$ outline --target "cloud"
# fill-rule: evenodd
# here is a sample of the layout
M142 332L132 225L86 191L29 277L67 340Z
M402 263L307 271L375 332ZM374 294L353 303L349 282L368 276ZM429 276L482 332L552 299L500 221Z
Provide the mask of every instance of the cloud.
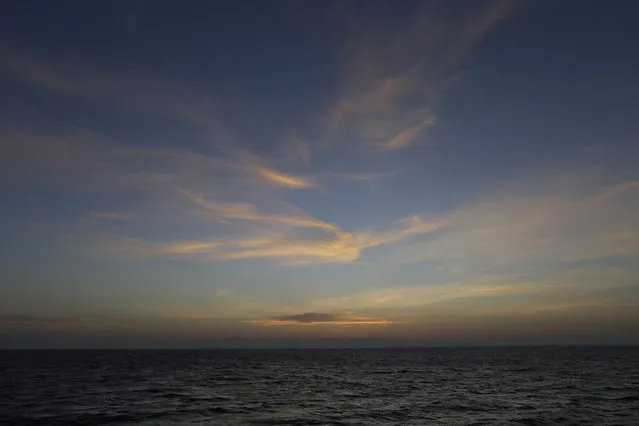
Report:
M416 138L423 130L436 124L436 119L433 117L429 117L424 120L405 129L400 132L389 141L381 143L379 146L381 150L391 151L404 148L410 146Z
M432 221L416 216L397 221L385 231L347 231L334 224L314 218L301 212L283 213L262 213L251 203L226 203L210 201L200 194L178 186L178 190L196 205L202 207L214 220L231 223L235 221L246 222L254 222L261 226L259 232L246 235L232 235L224 237L217 237L207 241L180 241L158 242L125 239L119 242L107 244L110 248L148 255L196 255L204 259L240 259L263 258L277 259L288 265L300 265L316 263L349 263L359 259L364 249L397 242L411 236L429 233L439 229L446 224L440 221ZM305 228L315 232L310 235L298 235L297 230Z
M245 202L212 202L208 200L202 195L193 191L177 186L177 189L195 204L201 207L218 219L231 219L248 221L276 223L298 228L314 228L323 229L331 231L339 231L338 227L329 223L319 220L307 215L299 214L272 214L262 213L258 211L255 205Z
M341 87L337 99L327 114L327 127L330 140L338 135L381 151L392 151L407 148L421 142L420 135L436 123L435 107L442 94L456 80L452 68L477 42L483 34L512 8L513 1L480 1L467 5L463 14L450 5L444 5L434 2L421 2L399 22L390 25L391 19L382 23L366 21L365 15L346 8L341 17L348 40L344 45L344 67ZM385 3L377 4L370 3L369 8L386 7Z
M188 179L201 179L203 175L211 175L212 168L221 173L227 171L231 165L220 159L184 149L155 149L133 148L123 141L109 139L83 129L71 127L59 132L46 134L30 131L0 129L0 159L3 173L49 185L57 185L63 187L82 187L94 190L147 189L161 187L165 188L167 183Z
M292 188L311 188L317 185L309 178L291 175L282 173L272 169L263 168L259 168L259 173L266 179L280 186Z
M639 189L639 180L631 180L623 182L610 186L600 193L597 197L599 201L605 201L615 197L624 195L626 192Z
M193 259L211 260L234 259L255 259L259 258L276 259L287 265L300 265L314 263L345 263L355 261L359 256L363 247L341 236L327 237L304 238L274 233L244 237L238 237L218 238L212 241L181 241L157 242L127 238L119 239L111 237L105 239L103 246L110 250L143 256L186 256Z
M593 301L609 306L625 306L639 294L635 285L637 271L620 268L589 267L582 269L561 269L538 271L511 272L503 271L481 275L477 273L468 274L455 280L396 286L392 283L386 283L384 287L365 289L342 296L317 298L297 307L313 312L355 312L364 317L383 317L399 322L414 322L451 315L468 318L472 317L481 318L498 315L511 317L526 314L534 314L552 311L568 311L582 307L597 306Z
M278 231L250 237L251 245L244 244L244 237L225 240L212 254L213 258L232 259L265 258L279 259L286 264L335 263L350 263L360 258L363 250L413 239L408 245L393 248L387 255L390 261L417 261L428 260L459 268L491 268L526 263L551 262L566 262L620 255L629 255L639 251L639 192L634 181L593 184L593 178L578 172L571 174L564 172L556 175L552 174L532 185L524 182L513 184L513 188L438 216L414 215L395 222L385 229L371 230L345 230L336 225L299 213L294 215L261 213L251 204L214 204L191 194L191 199L218 217L228 220L246 220L285 226ZM296 236L295 228L308 228L317 230L319 235ZM427 234L427 240L419 240Z
M283 263L289 265L301 265L315 263L346 263L354 261L359 257L362 249L361 245L341 233L333 237L302 238L286 237L274 238L255 247L251 248L241 245L242 240L230 243L227 247L232 248L215 255L221 259L237 259L268 258L279 259ZM233 250L236 246L240 250Z
M567 262L637 253L639 249L639 183L635 180L620 181L578 168L546 173L528 180L517 180L506 187L443 214L433 215L420 213L375 229L344 229L339 225L313 216L285 202L276 202L268 191L274 184L256 171L264 167L299 184L306 182L301 178L276 171L265 160L245 152L234 150L228 155L212 156L181 149L149 149L128 147L81 130L65 135L46 135L4 130L0 146L3 172L38 180L50 185L60 182L70 187L83 186L110 191L126 189L145 190L149 195L136 197L133 204L119 211L90 210L87 216L104 221L127 221L164 215L164 219L211 221L240 225L242 232L197 239L188 236L165 242L146 242L124 238L117 244L107 238L107 245L142 254L166 256L194 256L204 259L273 259L289 265L320 263L350 263L360 259L364 250L410 240L405 246L388 251L386 259L390 262L430 261L453 268L492 268L529 262ZM344 175L348 179L373 179L378 176ZM428 235L428 239L420 240L420 235Z
M83 187L94 190L120 190L133 189L166 192L173 190L175 184L206 188L233 198L257 196L264 198L268 191L280 188L312 188L318 185L312 178L293 175L279 170L269 160L236 148L229 148L209 153L196 152L182 148L151 148L135 147L135 141L115 140L101 136L87 130L71 127L57 133L47 134L9 129L0 129L0 163L3 173L51 185L66 187Z
M268 319L256 320L250 320L246 322L267 326L272 326L301 325L306 326L321 325L342 326L365 325L384 325L395 324L396 322L378 318L357 317L350 315L340 315L325 313L319 313L309 312L307 313L290 315L276 316Z
M130 73L124 74L109 73L70 65L64 66L12 48L5 47L0 50L0 66L29 83L63 94L115 102L121 107L165 115L207 128L219 136L228 136L228 131L216 117L211 100L182 88L175 87L157 78Z
M298 322L302 323L325 322L331 322L335 321L339 318L332 314L320 313L304 313L304 314L281 316L271 318L276 321Z
M33 179L44 179L50 185L57 181L64 185L86 185L90 188L108 191L134 189L145 191L146 195L139 195L125 212L93 210L87 213L89 218L113 221L131 221L135 218L139 223L150 217L169 219L197 218L198 222L210 220L222 224L238 224L244 228L240 235L218 235L207 239L177 238L173 241L143 241L125 237L116 242L113 238L106 238L106 246L140 255L183 256L195 255L201 258L226 259L271 258L289 264L330 263L348 263L359 259L364 249L396 242L413 235L428 233L443 225L418 217L398 221L382 231L346 230L335 224L315 217L286 202L277 202L265 191L272 186L269 182L278 181L277 186L302 187L314 184L311 180L283 173L267 165L267 161L248 152L236 149L214 156L197 153L183 149L153 149L129 147L97 136L89 132L75 131L67 137L18 132L9 132L3 142L2 149L8 168L3 170L20 174L27 170ZM348 175L348 179L373 179L379 176Z
M550 264L595 259L621 255L631 255L639 252L639 185L634 181L609 183L589 172L577 170L570 171L566 170L526 182L521 181L512 185L510 189L488 196L438 217L446 224L446 229L426 241L415 242L391 254L395 260L418 261L427 259L445 264L454 264L475 267L485 266L491 268L524 263L541 263Z
M395 311L400 310L404 312L411 308L421 308L430 306L434 309L442 308L453 302L463 300L475 300L501 298L509 296L528 295L543 292L551 288L557 287L556 283L515 281L504 276L489 276L465 281L457 281L373 289L341 297L332 297L314 300L311 304L311 308L329 310L380 311Z
M298 189L305 189L317 187L318 185L311 177L299 176L282 171L273 165L272 162L249 151L238 148L227 148L228 157L228 162L247 175L252 175L263 182L279 187Z

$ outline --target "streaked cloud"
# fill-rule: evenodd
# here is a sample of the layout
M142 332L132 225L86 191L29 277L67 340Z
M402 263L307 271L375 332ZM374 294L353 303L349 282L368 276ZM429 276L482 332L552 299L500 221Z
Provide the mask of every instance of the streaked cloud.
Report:
M124 239L120 241L112 242L107 239L107 248L117 251L149 256L156 255L192 255L193 259L211 260L234 259L250 259L263 258L279 260L282 264L293 265L301 265L315 263L345 263L355 261L360 255L362 250L367 244L357 241L356 237L341 232L332 236L308 238L297 237L285 234L267 234L254 236L217 239L213 241L189 241L153 242L141 240Z
M549 270L540 275L535 271L524 271L465 276L457 280L415 283L411 285L398 285L390 281L379 287L354 289L340 296L309 296L304 300L285 303L280 299L259 297L253 294L224 291L221 297L215 292L209 301L197 306L185 306L178 313L174 305L156 308L155 314L172 315L178 318L232 318L242 323L259 326L308 327L326 328L354 326L375 329L379 326L392 326L395 334L399 332L414 336L417 330L436 330L440 327L451 327L465 324L470 327L495 320L517 318L527 321L536 321L549 315L566 318L588 309L590 317L598 312L617 310L628 313L632 311L633 298L636 293L636 272L620 268L588 266L582 269Z
M344 337L393 338L407 342L495 341L506 335L515 342L528 331L559 338L554 327L567 326L595 337L620 327L630 337L636 329L639 294L639 179L633 163L635 128L621 125L619 113L633 109L627 97L614 108L605 107L625 89L596 73L566 86L548 84L554 70L568 69L557 54L543 68L511 67L546 47L533 40L522 53L509 48L521 28L544 28L542 13L527 22L524 12L505 24L517 0L479 0L466 2L385 0L365 2L276 2L261 25L273 30L257 44L244 32L254 20L243 7L220 10L248 23L241 31L209 24L207 13L191 5L175 16L148 6L155 16L131 35L131 50L104 43L59 44L69 31L26 31L23 25L9 25L6 40L19 47L0 45L0 84L10 94L0 101L0 175L2 194L0 233L9 243L0 279L0 332L17 336L40 335L57 344L57 336L86 335L88 340L120 335L137 345L141 336L169 336L177 341L202 342L240 336L247 339ZM549 38L563 46L573 38L572 25L555 27ZM41 11L26 7L14 18L40 23ZM594 101L583 107L577 100L582 86L592 90ZM156 23L185 21L195 25L192 32ZM622 51L615 69L627 69ZM120 33L115 44L130 39ZM105 39L96 33L85 40Z
M465 13L461 13L453 7L433 2L419 2L401 23L393 24L367 21L361 14L351 13L347 5L340 16L349 40L344 46L344 68L342 84L338 97L328 114L327 125L330 140L338 135L348 140L383 151L393 151L409 147L425 140L420 136L436 123L435 108L441 96L455 79L454 65L474 46L484 33L512 8L514 2L498 0L494 1L479 1L465 5ZM371 3L370 8L383 8L385 4Z
M626 306L624 292L633 291L636 271L620 268L590 267L583 269L548 270L541 276L531 273L498 273L466 276L458 280L416 284L407 286L386 285L382 287L362 290L340 297L315 298L301 307L311 312L353 312L362 317L383 317L395 322L408 323L455 312L458 316L479 318L498 314L506 316L541 313L551 311L569 311L580 307L613 306ZM400 319L408 315L412 320Z
M120 107L136 109L145 112L153 112L179 119L207 128L219 136L228 136L227 130L216 117L213 100L186 88L180 88L154 77L130 73L112 73L76 65L50 61L27 52L5 46L0 49L0 66L27 82L61 94L98 99L117 103Z
M385 325L394 324L395 322L383 319L377 318L358 317L345 314L339 315L335 314L307 312L309 313L277 316L271 318L259 320L250 320L246 322L266 326L338 326L377 325Z
M272 161L240 149L230 148L210 153L195 152L185 148L144 148L131 146L133 141L109 139L83 129L71 127L58 133L40 133L0 128L0 156L3 174L9 174L48 184L57 184L67 186L85 186L97 191L118 189L123 190L127 189L164 190L172 185L179 184L201 186L238 197L252 192L262 194L271 189L284 188L310 189L319 185L314 179L284 172L273 166Z
M639 252L639 185L634 181L608 183L586 171L574 170L570 172L550 173L545 177L515 184L508 190L460 208L440 217L447 225L446 230L428 241L418 242L405 247L393 254L394 258L414 261L428 259L444 262L478 266L482 264L495 266L525 262L565 262L600 258L618 255L628 255Z
M319 313L303 313L305 314L291 315L273 317L272 319L276 321L285 321L305 323L322 322L330 322L334 321L339 318L333 314Z
M379 145L379 149L387 151L391 151L404 148L409 147L420 133L429 127L436 125L436 119L433 117L428 117L422 121L403 130L396 135L390 140Z
M279 223L280 224L300 228L317 228L332 231L339 231L338 227L329 223L322 221L301 213L295 208L289 208L293 214L276 214L260 213L253 204L245 202L211 202L202 195L193 191L177 186L177 189L189 199L193 203L203 208L217 218L222 219L232 219L249 221Z
M260 168L259 171L262 176L266 179L276 184L284 187L295 188L310 188L317 185L309 178L291 175L282 173L275 170L264 168Z
M429 306L433 309L445 309L450 302L462 300L475 300L501 298L508 296L527 295L544 292L550 288L556 288L556 283L532 282L526 282L510 280L506 277L491 276L479 279L415 285L372 289L346 296L332 298L318 299L311 303L312 308L320 310L348 310L361 312L384 311L406 312L411 308L424 308Z
M119 248L139 254L179 255L206 253L213 249L217 248L220 244L216 242L192 241L182 241L167 243L153 243L136 240L125 240L114 245L113 248Z
M495 190L446 213L435 215L420 212L391 224L368 229L345 229L338 224L317 218L267 191L281 187L307 187L315 182L307 178L281 172L263 159L249 152L235 149L216 156L197 153L184 149L143 149L113 143L90 132L77 130L66 135L46 135L4 130L1 143L3 172L23 177L24 173L49 185L57 181L67 186L84 185L100 190L142 189L151 193L147 198L140 197L128 212L93 210L86 213L90 218L122 222L162 211L161 203L174 206L165 211L184 220L197 216L198 221L233 222L252 224L240 234L208 235L184 246L184 241L193 241L192 236L169 241L118 245L140 253L187 256L191 254L209 259L273 259L285 264L350 263L360 259L364 250L411 240L407 244L389 251L387 260L397 262L428 260L461 268L493 267L525 262L547 262L574 261L620 255L630 255L639 251L639 185L635 179L616 180L578 169L548 172L528 180L514 180L505 188ZM357 180L377 179L379 176L353 173L342 177ZM429 235L421 242L420 236Z
M187 198L210 213L216 221L246 221L255 222L262 225L257 233L246 236L237 236L217 237L209 241L180 241L158 242L131 240L126 239L116 244L109 243L110 248L129 251L140 254L156 255L178 255L193 254L205 259L241 259L264 258L276 259L286 265L300 265L316 263L349 263L359 259L364 249L397 242L410 236L427 234L443 227L444 223L440 221L431 221L415 216L398 221L384 231L346 231L336 225L299 213L295 215L261 213L250 203L215 203L207 200L199 194L180 188L179 189ZM314 236L300 236L295 233L300 227L318 231Z
M604 201L609 199L613 199L618 196L623 196L626 192L639 189L639 180L630 180L627 181L611 185L597 195L597 199L600 201Z

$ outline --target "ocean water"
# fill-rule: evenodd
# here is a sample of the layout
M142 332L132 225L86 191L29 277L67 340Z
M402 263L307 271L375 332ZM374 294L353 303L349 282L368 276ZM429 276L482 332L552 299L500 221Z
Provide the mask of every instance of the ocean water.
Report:
M0 351L0 425L67 425L134 424L277 425L550 425L554 424L639 425L639 347L542 347L536 348L471 348L303 350L133 351Z

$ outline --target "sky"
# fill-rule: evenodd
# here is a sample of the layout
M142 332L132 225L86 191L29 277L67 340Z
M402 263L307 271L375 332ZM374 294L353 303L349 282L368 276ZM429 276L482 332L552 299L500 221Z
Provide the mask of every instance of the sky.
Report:
M174 348L570 344L639 344L639 54L638 3L629 1L307 1L81 1L7 0L0 8L0 348Z

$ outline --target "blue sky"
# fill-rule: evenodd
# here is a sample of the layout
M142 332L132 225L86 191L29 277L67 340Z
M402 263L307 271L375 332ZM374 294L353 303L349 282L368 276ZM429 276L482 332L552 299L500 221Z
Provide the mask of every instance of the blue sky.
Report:
M639 119L638 31L633 21L638 6L622 0L610 2L426 1L256 2L4 2L0 10L0 236L4 242L0 265L0 335L4 347L171 347L577 343L638 343L639 267Z

